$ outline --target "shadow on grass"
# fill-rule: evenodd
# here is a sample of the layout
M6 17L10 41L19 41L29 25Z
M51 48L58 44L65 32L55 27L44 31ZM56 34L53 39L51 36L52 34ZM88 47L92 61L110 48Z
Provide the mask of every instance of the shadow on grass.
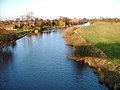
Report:
M98 43L97 45L93 46L89 45L77 46L75 50L75 53L73 54L78 55L82 57L87 57L85 56L90 57L105 58L115 59L119 59L120 61L120 43L109 43L111 44Z
M107 58L107 56L99 49L93 46L89 45L82 45L84 46L79 46L75 47L75 51L74 54L75 56L86 57L90 57L103 58Z
M100 43L96 45L95 46L99 48L111 59L120 59L120 43L112 43L108 44Z

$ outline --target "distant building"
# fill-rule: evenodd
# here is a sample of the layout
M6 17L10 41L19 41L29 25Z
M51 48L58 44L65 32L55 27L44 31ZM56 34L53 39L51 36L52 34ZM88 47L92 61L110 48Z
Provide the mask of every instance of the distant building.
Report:
M4 24L2 23L0 23L0 29L3 29Z
M87 22L82 25L83 26L90 26L92 24L89 22Z
M30 21L27 23L31 26L35 26L35 22L34 21Z
M7 25L3 28L6 30L14 30L14 25Z

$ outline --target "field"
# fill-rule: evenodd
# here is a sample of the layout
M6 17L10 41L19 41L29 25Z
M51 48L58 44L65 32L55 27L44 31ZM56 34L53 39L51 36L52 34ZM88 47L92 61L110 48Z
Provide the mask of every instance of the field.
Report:
M110 60L114 62L119 62L120 64L120 23L101 23L97 22L99 23L94 23L93 25L85 27L82 27L79 31L80 35L87 40L88 44L89 42L90 44L95 46L102 50L109 58L109 60Z

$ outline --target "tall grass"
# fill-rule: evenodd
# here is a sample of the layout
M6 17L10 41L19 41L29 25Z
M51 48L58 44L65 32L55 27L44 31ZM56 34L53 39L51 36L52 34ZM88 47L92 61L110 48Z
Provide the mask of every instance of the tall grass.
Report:
M77 31L78 31L77 28L73 27L71 27L67 29L66 30L64 34L65 39L66 38L68 46L69 45L76 46L85 45L86 44L86 40L85 39L80 36L82 35L79 35Z

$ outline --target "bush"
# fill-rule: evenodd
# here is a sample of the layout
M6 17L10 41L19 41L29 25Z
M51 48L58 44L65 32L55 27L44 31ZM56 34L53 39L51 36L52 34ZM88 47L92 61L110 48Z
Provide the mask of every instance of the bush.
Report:
M8 43L16 38L16 35L14 31L12 31L0 30L0 45L2 45Z

